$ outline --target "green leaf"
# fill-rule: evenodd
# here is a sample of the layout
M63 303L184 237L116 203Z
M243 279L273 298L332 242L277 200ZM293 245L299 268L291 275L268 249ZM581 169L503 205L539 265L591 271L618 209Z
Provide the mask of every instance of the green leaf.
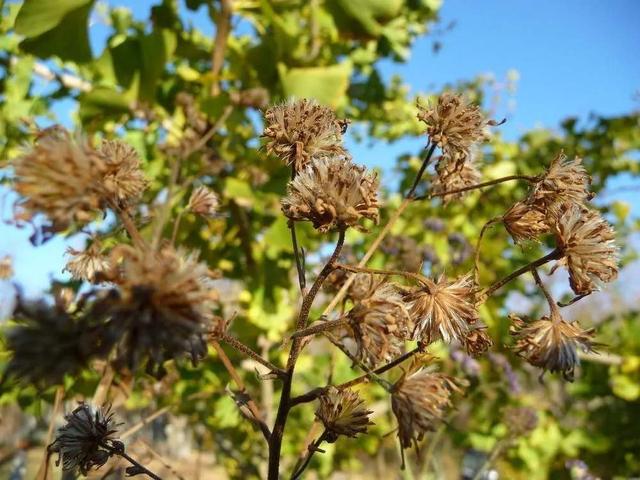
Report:
M121 114L130 111L130 103L122 93L107 87L98 87L80 97L80 117L84 119L89 119L98 116L103 116L107 114Z
M346 94L352 70L352 63L346 60L344 63L323 67L295 68L289 69L282 63L278 64L278 70L284 93L287 97L308 98L313 98L321 103L335 108L343 105L347 102Z
M94 0L25 0L21 7L15 22L15 29L16 33L29 37L35 37L53 29L59 25L67 15L75 11L92 4Z

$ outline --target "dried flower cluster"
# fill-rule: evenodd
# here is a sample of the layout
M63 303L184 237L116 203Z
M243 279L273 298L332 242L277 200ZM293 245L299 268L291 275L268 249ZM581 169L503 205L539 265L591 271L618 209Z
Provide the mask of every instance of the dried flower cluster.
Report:
M367 409L365 404L357 392L347 389L342 390L332 387L330 387L327 393L323 395L319 398L319 406L315 414L318 419L322 422L325 428L325 435L327 442L334 443L340 435L353 438L360 434L366 433L369 426L373 424L368 418L372 412Z
M436 164L436 174L431 184L431 193L440 195L445 204L453 200L458 200L464 197L467 192L459 192L446 195L441 194L473 186L479 183L481 174L476 165L474 157L470 154L460 157L455 161L446 156L441 157Z
M219 200L216 194L206 187L202 186L195 189L192 193L188 203L187 208L191 212L206 218L216 217L219 205Z
M83 251L79 251L69 247L66 252L73 257L66 264L65 270L69 271L73 278L77 280L85 280L92 283L97 283L113 268L108 257L103 254L101 244L99 240L94 240L90 246Z
M288 165L293 165L296 172L302 171L312 159L321 156L348 156L342 145L342 136L345 123L338 120L330 108L323 106L312 100L293 100L274 106L267 110L264 116L265 126L263 137L267 139L266 148L267 152L275 155L281 159Z
M314 227L322 232L350 227L361 228L359 222L363 217L377 222L379 217L377 196L378 180L376 173L366 171L365 167L354 164L345 156L322 156L315 159L289 183L287 196L282 200L282 208L285 215L292 220L307 220L312 222Z
M61 462L65 471L78 471L83 475L87 475L91 470L99 468L104 465L115 452L124 450L123 444L115 438L118 425L113 418L114 414L107 408L92 409L89 405L82 403L69 414L65 415L66 424L60 428L54 442L48 447L49 452L58 454L57 466Z

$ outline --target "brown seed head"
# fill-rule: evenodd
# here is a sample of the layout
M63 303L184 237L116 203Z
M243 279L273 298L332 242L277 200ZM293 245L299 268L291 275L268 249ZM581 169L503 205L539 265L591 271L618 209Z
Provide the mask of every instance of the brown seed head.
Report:
M105 190L105 197L121 208L127 208L136 203L148 185L140 166L140 159L135 149L129 145L119 140L104 140L101 145L100 153L104 158L106 167L103 178L103 186Z
M206 187L200 186L193 191L188 204L187 209L195 214L210 218L215 216L218 210L219 202L217 195Z
M454 161L446 157L442 157L436 166L436 174L431 183L431 190L433 194L438 194L459 189L473 186L478 184L481 178L481 173L477 168L472 157L463 156L459 161ZM460 192L440 197L445 204L453 200L457 200L462 198L469 192Z
M69 247L66 252L73 257L65 265L65 270L69 271L74 279L79 280L85 280L92 283L96 283L100 281L106 273L112 269L111 263L108 257L102 254L101 244L98 240L94 240L90 246L83 251L79 251Z
M378 182L377 173L367 171L365 167L353 164L344 157L336 156L317 157L289 183L287 196L282 199L282 210L287 217L293 220L307 220L312 222L315 228L322 232L349 227L361 228L358 222L364 217L377 222L379 218L377 196Z
M559 218L554 228L558 248L562 251L563 256L555 265L563 265L568 269L571 287L577 295L588 294L598 289L597 281L610 282L617 278L618 270L618 249L615 243L615 231L601 216L598 212L576 204L566 204L561 207Z
M358 393L350 389L340 390L334 387L330 387L328 391L318 399L320 404L314 415L323 423L326 431L327 442L334 443L340 435L342 435L353 438L360 434L366 433L369 425L374 425L368 418L372 411L368 410L364 402L358 394Z
M262 136L267 139L266 148L268 153L274 154L281 159L288 165L293 164L296 171L302 171L315 156L348 156L342 145L342 124L331 109L320 105L312 100L302 99L300 100L291 100L280 105L274 106L267 110L264 116L266 125Z
M475 357L482 355L493 345L493 341L487 332L487 327L484 325L478 325L471 328L464 338L462 339L462 343L466 351L470 356Z
M526 202L517 202L503 215L502 219L504 223L505 227L516 243L520 243L529 240L537 240L541 236L549 232L550 228L548 223L546 214L537 207Z

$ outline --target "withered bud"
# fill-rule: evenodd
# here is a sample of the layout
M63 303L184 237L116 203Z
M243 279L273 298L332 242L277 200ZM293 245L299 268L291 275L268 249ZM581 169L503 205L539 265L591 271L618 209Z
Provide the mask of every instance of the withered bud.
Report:
M200 186L193 191L189 200L187 207L188 210L198 215L209 218L214 217L217 213L219 205L219 201L217 195L206 187Z
M372 411L368 410L364 402L357 392L349 389L341 390L331 386L328 391L319 398L319 406L314 415L323 423L326 431L325 436L327 442L334 443L338 438L341 435L353 438L360 434L366 433L369 425L374 425L368 418Z
M136 203L148 185L141 167L140 157L133 147L119 140L106 140L101 143L100 152L105 161L105 170L102 183L106 193L105 197L121 208L127 208Z
M503 215L502 219L506 229L513 239L515 243L519 243L529 240L537 240L541 236L549 232L550 228L545 213L536 207L525 202L517 202Z

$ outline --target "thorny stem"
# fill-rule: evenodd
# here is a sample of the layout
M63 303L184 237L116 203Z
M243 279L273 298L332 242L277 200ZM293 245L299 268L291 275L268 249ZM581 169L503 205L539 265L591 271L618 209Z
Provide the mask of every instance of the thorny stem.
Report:
M459 188L442 192L430 193L426 195L415 197L416 201L446 196L482 188L513 180L525 180L532 183L538 181L539 177L535 176L519 175L511 175L473 185Z
M501 221L503 217L494 217L485 223L482 228L479 235L476 245L474 261L474 276L475 284L479 286L479 279L480 257L481 243L484 236L488 228Z
M221 341L227 344L239 352L254 360L267 368L272 372L282 378L286 373L281 369L277 367L234 337L227 334L223 334L219 337Z
M149 477L155 480L162 480L160 477L144 466L131 457L123 450L116 449L106 444L102 443L101 446L107 450L112 454L117 455L125 459L131 463L135 468L138 473L144 473Z
M437 146L438 145L434 142L429 149L427 154L417 174L413 184L406 196L409 199L414 199L415 191L418 186L423 175L426 169Z
M302 464L294 473L291 478L291 480L296 480L300 478L302 474L309 464L315 452L319 450L320 445L324 442L327 437L326 429L318 438L315 442L308 447L308 452Z
M424 276L418 273L413 272L396 270L392 270L374 269L365 267L353 266L337 263L336 268L356 273L368 273L380 275L395 276L402 276L413 279L424 285L426 280Z
M286 374L284 379L277 412L272 432L269 438L268 480L275 480L279 479L279 471L282 441L285 426L291 406L291 390L296 362L300 351L301 339L294 339L292 344L287 363ZM315 298L323 283L332 271L344 244L345 230L341 228L334 251L309 290L304 296L296 325L296 330L300 330L306 327L311 307Z
M223 364L241 392L247 396L247 406L253 417L252 420L258 425L262 432L265 439L269 442L271 434L268 427L264 422L255 402L248 396L247 390L245 385L232 363L222 348L217 341L213 341L212 344Z
M487 288L483 293L482 298L486 299L506 284L517 277L551 261L561 258L563 252L557 248L547 255L536 260L524 266L508 275Z

